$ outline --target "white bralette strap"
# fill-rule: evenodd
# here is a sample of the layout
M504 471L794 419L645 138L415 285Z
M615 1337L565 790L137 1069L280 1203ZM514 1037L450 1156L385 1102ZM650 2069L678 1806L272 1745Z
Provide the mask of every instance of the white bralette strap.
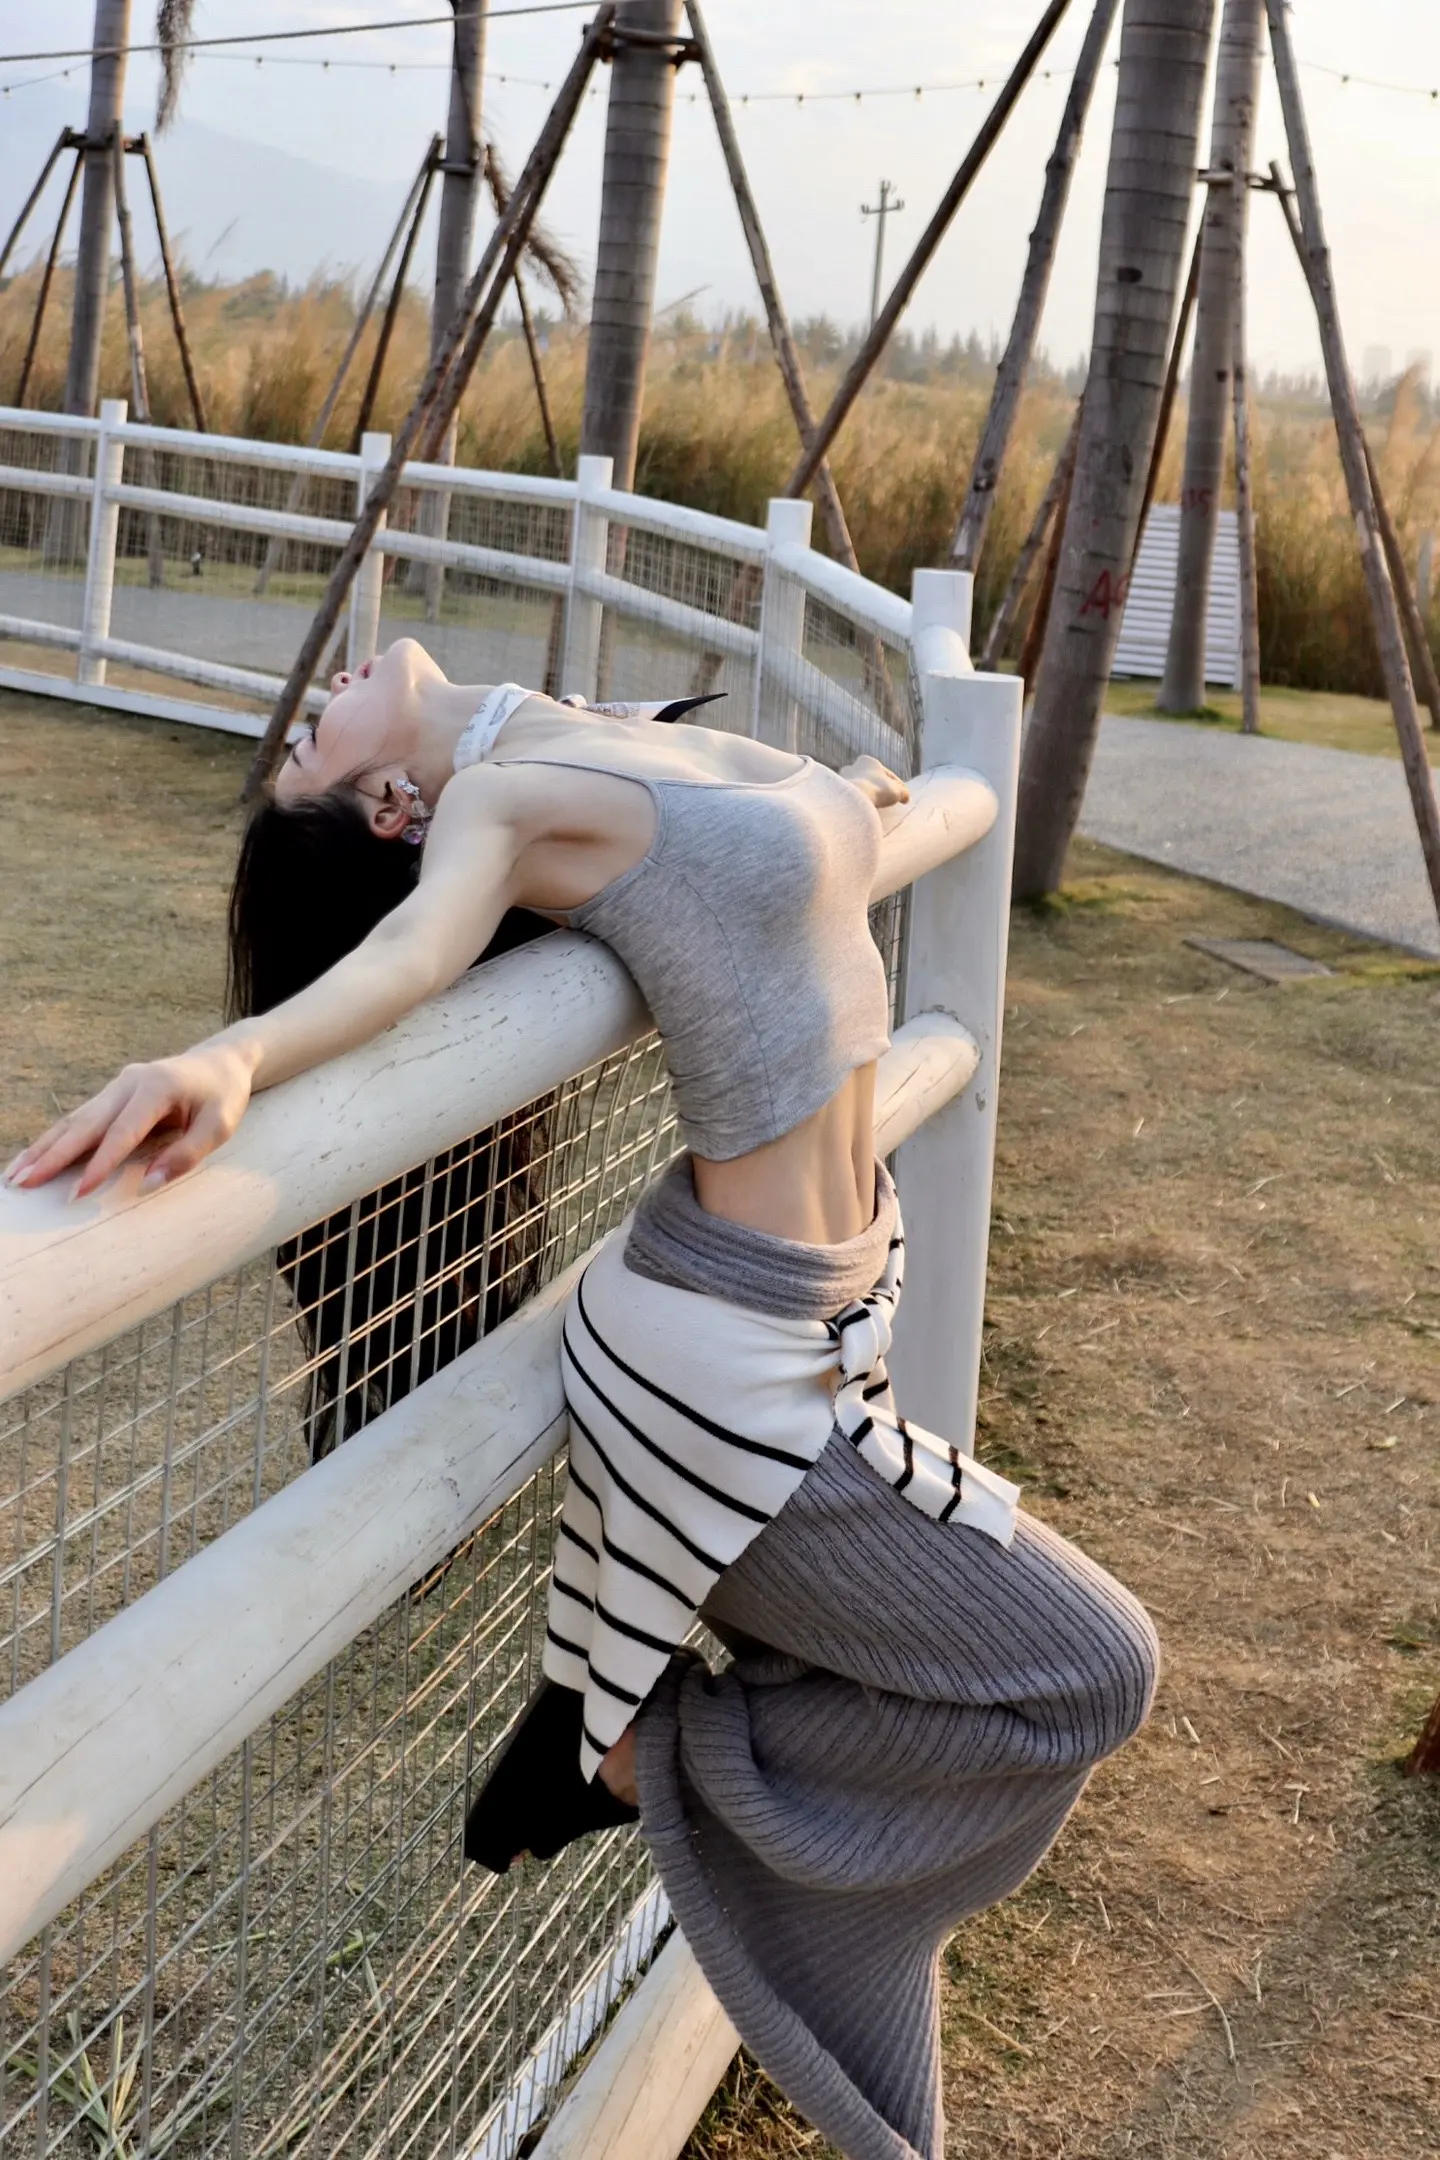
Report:
M488 694L461 734L454 753L454 767L456 771L484 761L489 755L502 728L520 704L536 693L527 687L511 682L495 686Z

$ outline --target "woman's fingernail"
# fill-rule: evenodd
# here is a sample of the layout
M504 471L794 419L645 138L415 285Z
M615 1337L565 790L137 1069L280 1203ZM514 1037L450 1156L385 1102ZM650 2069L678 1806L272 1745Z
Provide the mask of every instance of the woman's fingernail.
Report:
M153 1190L163 1185L167 1180L167 1173L163 1166L156 1165L147 1172L142 1180L140 1188L142 1192Z

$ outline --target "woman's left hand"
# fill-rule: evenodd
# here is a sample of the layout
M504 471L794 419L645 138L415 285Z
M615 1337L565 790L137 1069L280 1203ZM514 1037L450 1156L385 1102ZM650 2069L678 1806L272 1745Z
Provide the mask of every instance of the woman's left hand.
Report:
M840 777L852 783L880 811L910 802L908 784L873 756L864 755L840 769Z

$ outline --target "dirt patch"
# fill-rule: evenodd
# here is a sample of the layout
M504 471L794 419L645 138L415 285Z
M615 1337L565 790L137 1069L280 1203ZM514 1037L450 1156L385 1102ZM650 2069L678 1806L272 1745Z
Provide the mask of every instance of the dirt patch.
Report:
M1434 2150L1440 2083L1440 1787L1401 1780L1395 1760L1440 1686L1440 1445L1440 1189L1433 1045L1440 1020L1440 972L1322 930L1287 912L1082 845L1059 903L1014 918L981 1436L983 1451L1027 1481L1027 1503L1117 1573L1155 1613L1166 1653L1157 1711L1139 1740L1098 1774L1050 1859L1016 1898L958 1931L945 1962L945 2055L950 2154L1065 2160L1387 2160ZM686 2160L821 2160L829 2149L743 2064L690 2144ZM1268 988L1185 946L1192 934L1278 938L1338 970L1334 976Z
M1141 1739L1097 1776L1053 1856L1014 1900L959 1931L946 1960L946 2065L951 2154L1053 2160L1398 2160L1433 2150L1440 2068L1440 1789L1403 1782L1394 1761L1440 1686L1440 1564L1436 1561L1440 1302L1435 1069L1440 973L1238 896L1082 845L1060 902L1014 920L981 1439L986 1452L1027 1479L1029 1505L1119 1573L1156 1613L1167 1657L1156 1714ZM248 744L179 727L0 697L0 768L13 810L0 870L1 1145L15 1145L122 1062L191 1039L218 1015L223 907ZM689 2146L689 2160L820 2160L825 2146L742 2064ZM1335 968L1333 977L1268 988L1184 945L1189 934L1278 938Z

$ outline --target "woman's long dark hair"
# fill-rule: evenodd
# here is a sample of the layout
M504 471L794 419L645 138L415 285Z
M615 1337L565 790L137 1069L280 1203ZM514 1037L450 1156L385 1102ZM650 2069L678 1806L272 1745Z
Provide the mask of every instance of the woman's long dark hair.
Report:
M296 1322L311 1365L306 1425L312 1458L318 1459L515 1310L536 1285L545 1194L542 1167L551 1136L550 1106L541 1102L436 1158L430 1175L417 1168L308 1229L280 1249L278 1263L295 1299ZM232 1019L264 1012L309 984L352 949L413 890L419 874L419 849L374 835L356 796L343 788L287 804L266 798L252 814L243 836L229 904L228 1010ZM493 957L549 929L539 918L513 910L481 958Z

